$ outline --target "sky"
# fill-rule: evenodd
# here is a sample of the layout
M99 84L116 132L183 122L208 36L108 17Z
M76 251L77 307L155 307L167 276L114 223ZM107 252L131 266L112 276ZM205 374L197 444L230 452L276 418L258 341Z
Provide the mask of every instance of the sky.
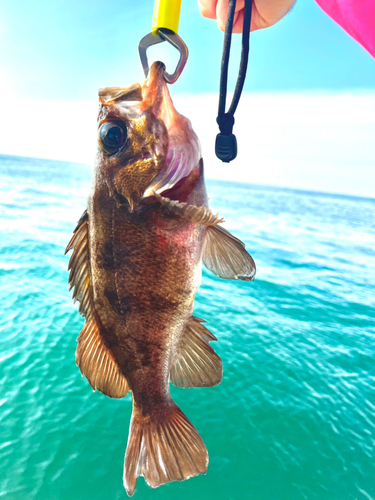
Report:
M217 132L216 115L223 36L214 22L200 17L196 0L183 0L179 33L189 47L189 60L181 77L170 89L178 110L190 118L201 140L207 177L375 197L375 60L338 26L311 0L298 0L292 11L275 26L252 34L249 67L243 98L238 109L235 128L239 144L239 157L229 168L213 156L213 141ZM112 0L108 1L38 0L34 2L2 0L0 7L0 89L2 97L2 119L0 123L0 153L91 163L94 156L96 132L97 89L108 86L125 86L144 79L137 52L138 41L151 30L153 7L152 0ZM171 68L178 57L173 49L161 44L150 51L150 58L161 59ZM231 58L229 87L234 88L240 52L240 36L235 36ZM20 123L25 133L19 136Z

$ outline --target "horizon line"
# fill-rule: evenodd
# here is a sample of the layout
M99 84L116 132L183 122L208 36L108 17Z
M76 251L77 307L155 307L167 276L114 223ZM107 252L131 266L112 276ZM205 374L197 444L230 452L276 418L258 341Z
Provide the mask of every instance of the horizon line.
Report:
M205 176L206 181L213 181L221 184L224 183L228 184L228 183L245 188L248 186L257 189L263 189L287 191L295 193L304 194L315 196L320 195L340 198L353 199L357 199L375 202L375 197L333 192L329 191L321 191L312 189L310 190L301 188L297 188L267 184L244 181L243 182L228 180L230 179L219 179ZM94 166L85 163L62 160L56 159L35 157L31 156L13 155L5 154L0 152L0 162L3 157L9 158L29 160L38 160L44 162L53 162L80 166L92 170Z

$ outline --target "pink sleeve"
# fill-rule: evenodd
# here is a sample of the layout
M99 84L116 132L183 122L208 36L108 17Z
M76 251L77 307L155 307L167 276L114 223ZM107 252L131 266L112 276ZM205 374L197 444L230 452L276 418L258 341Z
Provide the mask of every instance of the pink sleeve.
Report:
M335 21L370 53L375 58L375 0L316 0L319 6Z

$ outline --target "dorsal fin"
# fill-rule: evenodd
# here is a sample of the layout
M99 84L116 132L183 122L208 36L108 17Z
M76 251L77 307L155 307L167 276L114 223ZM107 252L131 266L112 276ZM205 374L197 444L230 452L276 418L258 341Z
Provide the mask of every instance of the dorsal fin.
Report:
M125 396L129 390L127 382L118 365L112 353L105 344L95 317L95 313L93 305L90 281L89 236L88 215L86 210L78 223L73 235L65 251L74 250L69 262L70 273L69 278L70 289L74 287L73 294L74 302L78 300L80 304L79 311L87 320L77 340L76 360L81 372L85 375L93 389L97 389L109 397L120 398Z
M65 251L65 255L68 251L73 249L73 253L70 259L68 269L70 272L69 278L70 290L74 287L73 294L74 303L78 300L80 303L79 312L86 318L91 311L91 305L89 289L90 279L88 241L88 215L86 209L78 222L73 235Z
M209 387L214 386L220 383L222 379L222 363L220 358L208 343L212 341L217 341L216 337L206 328L201 323L205 321L192 316L188 322L175 353L172 363L170 374L170 379L175 386L187 388L192 387Z
M215 225L207 228L204 242L202 259L205 266L217 276L224 279L238 279L246 281L253 281L256 273L256 266L254 261L250 255L246 250L243 242L229 233L223 226Z
M141 87L139 83L135 83L130 86L125 88L121 87L112 87L108 88L100 89L99 93L99 97L100 101L104 104L109 104L110 102L131 101L142 101L142 91Z

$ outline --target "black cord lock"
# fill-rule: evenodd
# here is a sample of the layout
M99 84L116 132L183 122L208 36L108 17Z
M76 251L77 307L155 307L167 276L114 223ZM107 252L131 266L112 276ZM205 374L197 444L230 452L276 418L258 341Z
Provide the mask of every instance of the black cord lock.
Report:
M236 85L232 101L228 111L225 111L226 105L227 84L229 60L232 33L236 2L236 0L229 0L228 10L224 38L224 44L221 71L220 83L219 104L217 120L220 131L216 138L215 147L216 156L221 160L228 163L236 158L237 154L237 141L235 135L232 133L234 124L234 114L237 108L244 85L248 62L252 4L252 0L244 0L244 14L242 38L242 46L240 66Z
M217 157L224 162L228 163L236 158L237 154L237 141L235 136L232 132L234 123L234 116L229 113L224 113L226 114L217 117L217 122L219 126L220 132L216 137L215 148L215 152Z

